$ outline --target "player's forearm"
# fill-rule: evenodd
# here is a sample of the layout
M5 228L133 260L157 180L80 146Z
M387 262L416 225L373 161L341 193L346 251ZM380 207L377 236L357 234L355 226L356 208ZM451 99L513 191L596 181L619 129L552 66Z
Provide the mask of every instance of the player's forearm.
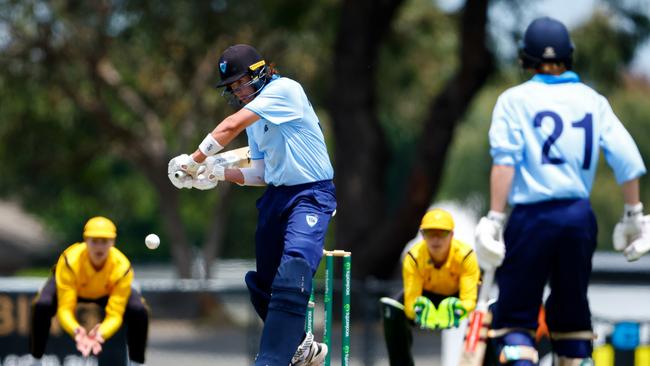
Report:
M66 333L74 337L74 333L75 329L79 327L80 325L76 319L74 313L72 309L59 307L57 314L57 319L59 323Z
M498 165L493 165L492 167L490 181L490 210L500 212L504 212L507 204L507 200L511 187L514 176L514 166Z
M472 278L462 278L461 281L461 287L459 293L459 297L463 306L466 310L470 312L474 310L476 306L478 289L478 285L476 280Z
M211 137L213 140L212 144L216 143L218 150L215 150L215 153L222 149L236 137L245 127L238 126L238 121L230 115L220 123L209 135L204 141L208 141ZM202 163L208 157L200 147L192 154L192 159L198 163Z
M413 319L415 316L414 307L415 301L418 296L422 295L422 282L418 281L414 279L405 279L404 284L404 308L405 314L409 319Z
M99 328L100 333L104 339L110 338L119 329L122 324L127 302L130 295L130 284L128 288L120 287L116 289L115 293L111 295L105 308L105 317Z
M105 317L100 326L98 330L100 334L104 339L108 339L114 335L121 326L123 321L123 315L111 314Z
M252 159L249 167L241 168L239 170L243 178L243 182L239 185L254 186L265 186L266 184L264 179L265 175L265 163L263 159Z
M241 110L225 118L222 122L218 124L210 134L213 139L222 147L224 147L228 144L247 127L259 119L259 116L252 112L246 109L241 109ZM192 155L194 161L201 163L208 157L198 148Z
M622 184L622 190L625 204L632 205L638 204L640 202L639 183L639 179L637 178L628 181Z
M240 169L225 169L224 176L225 174L225 180L230 182L235 183L242 185L244 184L244 177Z

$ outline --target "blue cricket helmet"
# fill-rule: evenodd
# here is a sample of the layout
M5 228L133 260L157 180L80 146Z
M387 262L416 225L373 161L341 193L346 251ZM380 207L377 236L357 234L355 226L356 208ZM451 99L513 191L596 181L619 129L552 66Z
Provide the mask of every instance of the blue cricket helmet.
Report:
M265 65L265 61L255 48L249 45L243 44L236 44L226 49L221 56L218 64L221 81L217 84L217 87L223 87L228 85L239 79L245 75L249 75L253 78Z
M572 56L574 47L567 29L560 21L549 17L542 17L534 20L527 28L525 32L524 37L519 46L519 55L523 68L536 68L542 63L563 63L567 69L571 69L572 65Z
M250 98L257 94L271 79L273 71L256 49L249 45L245 44L237 44L227 48L220 57L218 65L220 80L216 87L225 87L222 95L227 99L229 104L237 109L241 108L244 104L240 98L235 96L229 85L233 83L246 75L250 76L251 80L240 87L253 86L254 92L245 98Z

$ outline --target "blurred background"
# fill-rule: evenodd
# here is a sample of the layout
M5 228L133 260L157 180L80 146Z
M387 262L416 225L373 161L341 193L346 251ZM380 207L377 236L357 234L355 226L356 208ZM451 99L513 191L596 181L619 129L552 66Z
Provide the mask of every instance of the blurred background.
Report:
M646 0L490 0L385 0L256 1L0 0L0 283L0 296L8 294L2 319L19 318L19 296L37 292L62 249L80 240L85 220L98 214L111 218L118 226L117 247L133 261L137 280L152 306L149 365L165 365L191 359L192 365L213 364L220 357L235 357L228 364L244 364L254 356L259 329L247 299L242 275L254 266L255 201L263 189L223 184L212 191L177 190L168 182L166 168L170 157L194 151L203 136L232 111L213 84L218 81L217 60L223 49L238 42L251 44L284 75L302 83L320 119L335 166L338 212L330 227L326 248L352 250L355 287L353 361L359 364L386 364L375 299L398 288L400 255L417 230L421 216L431 204L449 208L461 224L456 234L471 243L474 222L486 211L490 163L487 136L492 108L500 92L529 78L516 64L517 44L529 22L537 16L552 16L566 23L576 46L574 68L585 82L603 94L635 140L647 165L650 159L650 1ZM650 264L646 259L630 265L611 250L611 232L624 207L621 193L603 158L591 199L599 221L599 252L594 262L594 301L604 306L599 314L609 326L615 319L650 319L650 314L621 311L621 304L638 304L650 281ZM439 334L422 334L414 350L423 364L437 364L440 355ZM162 244L156 251L145 248L144 237L149 233L159 234ZM650 179L641 178L642 202L650 204ZM612 290L629 286L623 295L630 299L597 297ZM241 137L227 148L245 146L246 139Z

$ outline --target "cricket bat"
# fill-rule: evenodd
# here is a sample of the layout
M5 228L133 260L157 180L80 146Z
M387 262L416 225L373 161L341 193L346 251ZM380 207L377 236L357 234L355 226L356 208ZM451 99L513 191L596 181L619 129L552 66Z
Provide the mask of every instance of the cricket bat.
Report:
M223 152L207 158L204 164L208 163L214 165L220 165L226 168L242 168L250 166L250 148L247 146ZM187 173L179 170L174 173L175 177L180 179L187 175Z
M495 270L493 269L484 272L483 281L479 293L476 307L470 317L469 324L465 339L464 347L460 359L459 366L482 366L487 345L487 336L489 325L491 321L488 311L488 307L489 293L493 283Z

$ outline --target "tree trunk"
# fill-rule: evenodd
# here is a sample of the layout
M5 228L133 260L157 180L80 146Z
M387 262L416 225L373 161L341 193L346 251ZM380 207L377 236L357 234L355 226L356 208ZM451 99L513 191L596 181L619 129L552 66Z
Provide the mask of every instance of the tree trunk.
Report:
M167 177L166 172L166 167L159 163L164 157L159 158L159 160L151 160L149 165L143 164L138 164L140 169L145 169L148 177L154 187L157 194L164 225L165 229L170 240L170 247L172 258L178 274L179 278L191 278L191 271L192 257L187 234L180 215L179 190L172 186Z
M213 217L214 218L206 231L202 254L205 266L205 277L210 278L212 274L211 271L211 266L214 260L220 256L223 242L224 240L228 209L230 205L232 194L232 183L221 183L216 190L220 197L219 201L216 205Z
M334 124L334 131L336 138L336 154L335 176L345 178L344 184L337 185L337 245L347 248L354 248L354 243L365 244L364 238L374 229L384 213L385 204L384 169L389 156L386 139L380 127L376 112L376 90L375 68L379 46L402 0L386 1L363 0L343 2L337 40L335 45L334 78L333 87L330 92L330 109Z
M353 276L357 278L372 276L379 278L388 278L393 275L404 246L416 233L421 218L438 190L446 157L456 126L469 106L472 99L485 83L488 77L494 70L492 55L486 45L486 31L488 0L468 0L463 11L459 28L461 33L460 68L438 95L433 100L424 124L424 129L418 144L417 153L397 210L393 212L382 212L381 208L385 206L384 179L387 153L384 148L383 137L378 131L374 99L374 76L362 75L368 78L365 82L353 79L346 81L337 79L336 85L345 85L346 92L337 90L332 97L338 101L333 104L343 109L333 112L337 145L337 174L346 177L346 184L337 186L341 218L337 222L337 239L344 248L352 250L355 260ZM343 17L341 21L351 23L341 27L344 36L368 31L354 28L370 26L355 19L368 17L357 13L355 17ZM351 49L342 54L339 48L335 65L336 76L350 66L339 65L356 61L350 58ZM360 106L349 106L355 104L346 93L351 91L355 95L367 96L370 101ZM363 45L377 40L369 37L355 41L355 48L371 48L376 51L377 45ZM367 65L375 62L376 52L364 54L363 62L357 65ZM353 90L354 86L370 90ZM351 152L359 155L351 158ZM339 39L343 43L351 41ZM346 8L355 8L353 4Z

